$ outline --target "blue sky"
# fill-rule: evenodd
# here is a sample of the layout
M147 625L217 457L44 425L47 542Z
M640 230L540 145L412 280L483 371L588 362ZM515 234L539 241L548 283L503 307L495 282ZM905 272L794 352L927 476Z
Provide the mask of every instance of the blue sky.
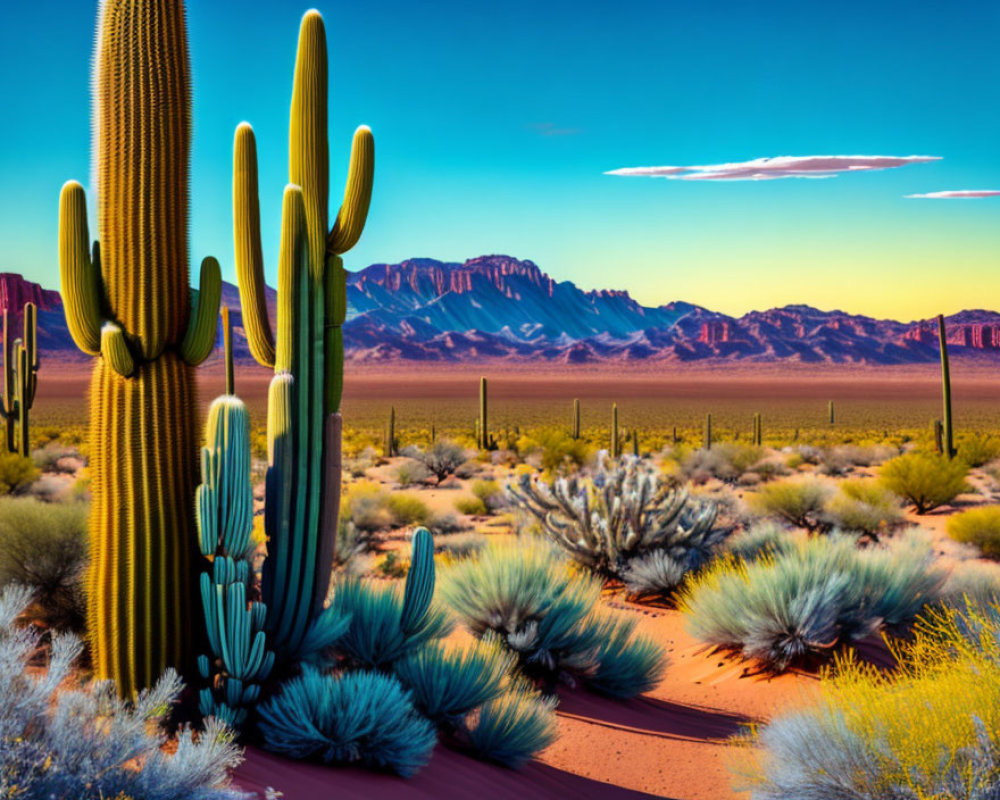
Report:
M479 2L370 0L366 3L319 3L326 20L331 60L331 187L339 196L353 127L367 122L376 138L376 188L368 226L360 245L347 256L348 268L423 255L454 261L496 251L534 260L550 274L588 288L626 288L647 304L683 299L730 313L794 302L909 319L981 305L1000 309L1000 197L965 200L907 200L903 195L947 190L1000 189L1000 59L996 59L1000 4L976 0L956 3L838 2ZM90 176L89 73L96 5L78 0L4 4L0 19L0 101L5 112L0 131L0 269L25 273L51 287L58 284L56 199L63 180ZM188 15L195 98L191 233L192 263L214 253L232 279L231 154L233 129L244 118L254 125L259 146L265 257L274 280L281 190L287 179L287 118L298 24L305 5L275 0L190 0ZM608 170L643 165L698 165L815 154L941 156L939 161L819 180L701 181L609 176Z

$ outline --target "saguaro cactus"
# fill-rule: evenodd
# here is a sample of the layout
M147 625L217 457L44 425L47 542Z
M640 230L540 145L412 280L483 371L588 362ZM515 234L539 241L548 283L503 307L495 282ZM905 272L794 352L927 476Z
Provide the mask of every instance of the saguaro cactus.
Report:
M327 54L324 21L317 11L309 11L301 22L293 88L290 127L289 183L284 192L279 268L277 338L273 336L266 310L257 185L256 147L252 127L244 122L236 129L234 149L234 228L236 263L243 315L250 347L257 361L276 370L269 392L265 527L269 540L269 556L264 566L262 593L268 609L267 629L272 644L283 658L292 656L300 649L309 623L318 613L326 599L334 559L341 481L341 462L343 354L342 326L346 313L346 275L341 256L355 245L362 233L370 203L374 166L374 142L369 128L362 126L355 131L343 203L331 228L329 221Z
M573 404L572 438L576 440L580 438L580 399L574 399Z
M762 416L760 412L755 412L753 419L752 444L753 446L758 447L762 446Z
M397 447L395 429L395 411L394 407L390 407L390 413L383 444L383 456L389 458L396 456Z
M954 433L953 429L949 362L947 345L945 320L943 315L938 315L938 324L942 377L943 413L943 447L945 456L950 459L956 454L953 441Z
M116 680L120 691L127 696L153 683L168 665L186 670L192 662L190 624L195 597L194 561L197 557L194 500L197 471L196 389L192 367L207 358L214 344L221 287L220 267L213 257L202 261L200 290L195 296L188 288L188 174L191 104L184 10L181 0L105 0L100 6L95 64L95 109L99 237L91 256L84 188L74 180L64 185L60 200L60 269L67 324L81 350L98 357L91 384L90 460L93 498L90 526L90 564L87 579L89 633L96 677Z
M480 378L479 389L479 413L477 430L479 439L478 444L479 449L484 450L489 449L488 410L488 391L487 378L484 376Z
M23 324L22 337L12 340L9 328L8 311L3 311L2 351L3 387L0 396L0 417L5 421L6 433L6 445L9 452L16 452L24 456L30 455L30 414L37 387L37 372L39 368L39 354L37 346L37 325L36 306L29 302L23 307Z
M260 683L267 678L274 664L274 654L266 648L265 620L266 606L251 599L255 591L252 559L255 548L251 541L254 514L250 467L249 413L243 402L233 394L231 334L228 309L223 309L223 318L227 383L226 394L215 399L209 409L201 455L201 484L195 492L200 551L209 562L200 577L201 598L210 653L199 655L198 666L201 677L209 684L199 693L199 709L204 716L213 715L232 725L241 725L260 693Z
M610 454L612 458L618 458L621 454L619 435L619 424L617 403L612 403L612 410L611 431L610 442Z
M828 418L830 426L835 424L835 408L834 401L830 400L828 403Z
M703 437L703 448L707 450L711 450L712 440L712 420L711 413L707 413L705 419Z

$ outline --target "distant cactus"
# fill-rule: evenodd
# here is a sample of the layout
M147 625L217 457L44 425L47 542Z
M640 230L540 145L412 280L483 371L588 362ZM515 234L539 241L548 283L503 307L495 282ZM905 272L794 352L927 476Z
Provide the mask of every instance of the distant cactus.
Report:
M611 431L610 442L610 454L612 458L617 458L621 455L621 451L619 437L619 420L617 403L612 403L612 410Z
M268 432L269 462L266 489L265 529L271 544L263 575L262 594L268 608L267 630L281 657L294 657L302 646L307 629L324 605L334 561L341 480L342 419L339 411L343 384L343 324L346 313L346 273L340 256L355 245L363 230L371 196L374 166L374 142L369 128L362 126L355 132L343 203L331 228L328 216L327 48L323 19L317 11L308 11L300 28L291 110L289 183L284 192L279 270L277 338L273 336L267 315L263 263L261 255L256 149L253 129L245 122L236 129L234 152L234 228L236 264L244 320L251 351L260 364L276 369L269 391Z
M197 471L196 387L192 367L207 358L215 342L221 286L220 266L213 257L202 261L199 292L188 289L188 174L191 106L184 10L181 2L106 0L100 6L95 64L95 145L100 246L90 244L84 188L76 181L67 182L61 192L59 235L61 277L67 324L77 346L98 359L91 384L90 465L92 494L90 564L87 581L89 634L96 678L115 680L126 697L154 683L169 665L186 671L193 656L189 624L196 599L193 563L197 557L194 499Z
M544 482L531 475L524 475L507 487L514 504L535 518L546 535L582 565L605 578L624 580L630 568L636 561L658 553L674 562L679 576L701 564L727 533L723 529L714 527L717 511L715 504L693 500L685 491L672 489L656 471L638 459L628 457L611 469L600 471L592 478L575 475Z
M756 447L762 446L762 416L760 412L756 412L753 417L752 445Z
M943 437L943 426L941 420L935 418L932 422L932 432L935 448L937 453L942 454L944 453Z
M834 401L830 400L828 403L828 420L830 425L835 425L835 408Z
M638 458L640 453L638 431L633 429L631 436L633 455L634 457Z
M942 376L943 414L943 452L949 460L954 457L956 453L954 446L954 433L952 417L950 374L946 335L945 319L943 315L938 315L939 340Z
M703 443L703 448L706 450L710 450L712 445L712 418L711 413L707 413L704 426Z
M211 655L201 654L198 659L199 674L209 684L199 692L199 709L204 716L214 716L230 725L239 726L245 721L249 709L258 699L261 683L270 675L275 655L267 649L264 629L266 606L251 599L255 592L252 560L255 548L251 541L254 511L250 469L250 435L249 414L243 402L232 394L231 377L227 382L227 393L215 399L209 409L201 460L202 483L195 492L200 550L209 563L200 576L201 601ZM224 334L227 377L232 375L231 329L228 309L224 309Z
M487 449L488 433L488 394L487 379L485 376L480 378L479 389L479 414L477 431L479 436L478 447L482 450Z
M573 413L572 434L572 438L576 440L580 438L580 399L573 399Z
M37 341L37 310L35 304L28 302L23 309L23 330L21 338L11 340L8 322L8 311L3 311L2 352L0 356L3 367L3 388L0 394L0 417L5 421L7 451L25 456L30 456L30 414L37 387L37 373L40 363Z
M394 407L390 407L390 413L388 423L384 435L383 452L384 458L389 458L394 457L397 453L397 443L395 429L395 411Z

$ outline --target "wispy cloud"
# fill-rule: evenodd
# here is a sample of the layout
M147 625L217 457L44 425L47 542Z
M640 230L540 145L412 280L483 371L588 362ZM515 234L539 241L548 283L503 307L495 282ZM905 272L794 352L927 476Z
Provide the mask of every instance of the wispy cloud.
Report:
M905 198L912 199L973 199L1000 196L1000 190L948 190L943 191L905 195Z
M557 127L553 122L542 122L529 125L530 128L540 135L545 136L566 136L579 134L582 131L578 128L567 128Z
M630 167L612 170L605 173L610 175L644 177L660 177L678 180L771 180L787 178L831 178L843 173L881 170L940 160L939 156L902 156L825 155L821 156L786 156L754 159L749 161L709 165Z

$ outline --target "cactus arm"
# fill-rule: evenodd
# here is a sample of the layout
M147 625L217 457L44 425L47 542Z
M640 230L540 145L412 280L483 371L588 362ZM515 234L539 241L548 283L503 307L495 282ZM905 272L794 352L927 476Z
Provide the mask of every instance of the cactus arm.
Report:
M34 303L25 303L23 324L24 328L23 337L23 345L26 355L26 380L24 390L24 399L27 410L32 407L37 388L37 372L40 365L40 361L37 343L37 308Z
M234 145L233 188L235 262L240 293L243 323L251 353L262 366L273 368L275 363L275 341L267 311L266 290L261 244L257 162L254 132L250 124L242 123L236 129Z
M374 139L370 129L363 125L356 130L352 142L352 148L347 181L345 187L344 199L327 240L327 252L337 254L342 254L353 248L360 238L367 218L373 186L374 164Z
M422 527L416 530L413 537L411 566L405 584L400 626L403 633L409 636L418 630L430 607L435 583L434 552L433 539L429 531Z
M200 276L199 289L180 350L181 357L188 365L195 366L203 362L211 353L215 344L221 296L221 271L218 261L210 256L202 260Z
M85 193L82 185L75 181L69 181L63 186L60 196L59 229L59 251L62 293L65 305L65 315L70 333L77 346L86 354L97 356L101 349L102 327L100 274L98 261L99 249L95 243L95 258L91 260Z
M101 335L101 354L115 372L124 377L130 377L135 371L135 361L131 353L123 332L119 326L112 322L106 322L102 328Z

